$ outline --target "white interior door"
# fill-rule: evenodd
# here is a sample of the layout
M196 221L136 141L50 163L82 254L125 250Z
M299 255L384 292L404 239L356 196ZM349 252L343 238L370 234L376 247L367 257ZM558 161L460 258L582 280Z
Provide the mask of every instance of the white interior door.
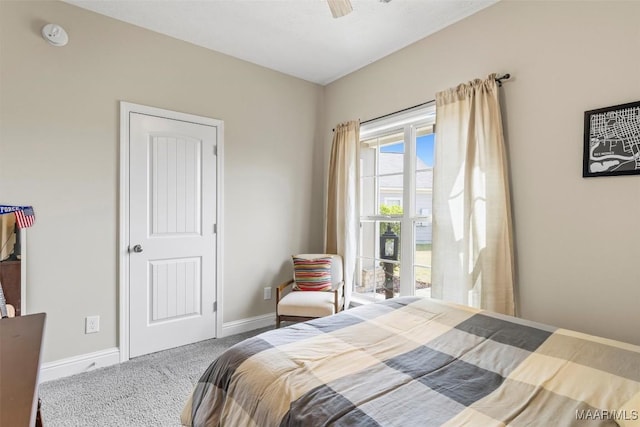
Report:
M130 358L214 337L216 333L215 303L216 299L216 159L217 127L133 112L129 116L129 346Z

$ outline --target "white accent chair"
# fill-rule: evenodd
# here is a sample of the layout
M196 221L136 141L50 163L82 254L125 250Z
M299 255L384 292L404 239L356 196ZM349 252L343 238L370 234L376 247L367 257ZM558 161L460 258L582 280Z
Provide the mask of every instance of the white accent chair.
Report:
M342 310L344 305L343 259L340 255L328 254L303 254L294 256L298 258L311 259L331 257L331 267L332 289L328 291L307 291L295 290L294 284L295 280L291 279L283 283L276 288L276 327L280 328L281 321L292 321L297 322L309 320L334 314Z

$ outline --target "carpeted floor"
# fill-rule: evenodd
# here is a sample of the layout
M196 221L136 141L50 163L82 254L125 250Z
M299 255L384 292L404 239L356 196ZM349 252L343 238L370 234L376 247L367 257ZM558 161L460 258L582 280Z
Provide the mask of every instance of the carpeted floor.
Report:
M44 425L48 427L69 427L73 426L92 427L112 426L139 427L168 427L180 425L180 413L194 386L209 364L225 349L245 339L272 328L267 328L232 336L205 341L136 358L124 363L41 384L39 390L41 400Z

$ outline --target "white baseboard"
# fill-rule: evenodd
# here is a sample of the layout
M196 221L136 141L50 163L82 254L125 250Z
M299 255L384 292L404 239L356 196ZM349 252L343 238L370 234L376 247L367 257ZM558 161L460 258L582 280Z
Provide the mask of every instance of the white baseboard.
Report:
M39 383L41 383L100 368L120 363L120 352L118 348L111 348L103 350L50 362L42 364L39 375Z
M275 326L275 312L269 314L248 318L230 322L223 323L222 330L222 335L220 338L241 333L246 332L265 327Z
M76 356L42 364L39 376L39 382L41 383L108 366L120 363L120 352L118 348L111 348L99 351ZM225 323L222 326L222 334L219 338L246 332L265 327L275 326L275 313L263 315Z

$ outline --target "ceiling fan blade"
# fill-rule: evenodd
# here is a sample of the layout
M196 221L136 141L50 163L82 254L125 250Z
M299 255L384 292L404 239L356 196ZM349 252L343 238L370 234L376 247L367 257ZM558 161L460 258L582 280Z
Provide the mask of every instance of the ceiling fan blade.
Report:
M350 0L327 0L329 7L334 18L338 18L346 15L350 13L353 9Z

